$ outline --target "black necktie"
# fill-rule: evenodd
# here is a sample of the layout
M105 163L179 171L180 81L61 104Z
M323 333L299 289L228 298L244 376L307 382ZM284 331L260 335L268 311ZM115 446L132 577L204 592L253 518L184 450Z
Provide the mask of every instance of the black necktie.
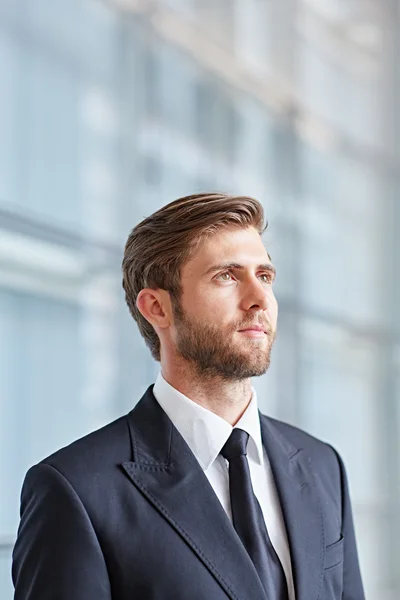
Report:
M271 543L264 520L261 508L253 490L247 457L247 446L249 434L240 429L235 428L221 451L222 456L229 462L229 477L230 495L233 523L236 530L255 566L267 594L268 600L289 600L285 575L279 559Z

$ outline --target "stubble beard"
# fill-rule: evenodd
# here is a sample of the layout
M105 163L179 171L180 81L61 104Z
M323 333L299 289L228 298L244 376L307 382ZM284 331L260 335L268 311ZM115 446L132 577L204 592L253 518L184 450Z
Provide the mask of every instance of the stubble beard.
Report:
M270 365L271 352L275 336L268 324L268 345L250 339L244 340L249 346L245 349L240 349L231 341L234 333L254 323L237 323L233 324L223 332L218 326L202 322L197 322L186 315L180 306L176 305L174 309L174 315L177 332L176 344L179 354L193 366L198 374L206 378L218 377L228 381L238 381L265 374Z

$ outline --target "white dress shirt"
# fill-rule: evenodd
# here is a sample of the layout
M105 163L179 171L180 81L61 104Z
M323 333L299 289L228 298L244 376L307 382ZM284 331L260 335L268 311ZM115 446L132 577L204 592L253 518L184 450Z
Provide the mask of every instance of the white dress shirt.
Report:
M169 384L160 373L152 390L158 402L191 449L208 479L215 493L229 517L232 521L229 490L228 462L219 454L231 433L233 428L227 421L188 398ZM253 488L262 510L269 536L283 566L288 586L289 600L295 600L292 570L286 529L269 461L262 443L256 392L252 388L252 399L245 412L235 426L247 432L249 436L247 455Z

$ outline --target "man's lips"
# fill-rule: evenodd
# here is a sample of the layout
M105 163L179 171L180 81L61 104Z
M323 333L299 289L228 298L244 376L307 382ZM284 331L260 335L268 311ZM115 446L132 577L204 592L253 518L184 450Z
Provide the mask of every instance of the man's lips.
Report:
M269 331L268 329L261 326L255 325L251 326L250 326L240 329L241 330L237 330L242 333L246 332L250 333L253 332L255 336L256 334L260 335L264 334L269 335Z
M248 326L241 329L238 331L258 331L266 333L268 333L268 328L262 326L256 325L250 325L252 326Z

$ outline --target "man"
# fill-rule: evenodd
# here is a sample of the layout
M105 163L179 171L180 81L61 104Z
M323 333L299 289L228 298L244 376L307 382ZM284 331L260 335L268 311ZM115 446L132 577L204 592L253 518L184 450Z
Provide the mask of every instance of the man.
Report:
M187 196L164 207L135 227L127 240L123 264L123 282L127 303L155 360L160 361L161 373L131 413L62 449L29 470L23 485L20 528L12 560L16 600L331 600L363 600L363 596L345 471L339 456L330 446L287 424L260 415L250 378L266 372L275 335L278 309L273 290L275 270L260 237L264 229L262 206L253 198L212 194Z

